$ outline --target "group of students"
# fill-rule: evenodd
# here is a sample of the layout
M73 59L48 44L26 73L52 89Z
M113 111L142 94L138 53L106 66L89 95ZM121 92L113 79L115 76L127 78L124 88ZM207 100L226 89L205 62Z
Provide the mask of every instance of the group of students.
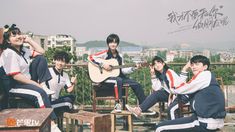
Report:
M60 112L69 111L73 110L73 104L75 100L75 96L71 94L72 95L64 96L60 97L59 94L62 88L65 88L67 92L72 92L77 81L76 77L72 77L71 81L67 73L63 71L64 67L69 61L69 56L66 52L62 51L56 52L53 58L55 65L54 67L48 68L47 62L45 58L43 57L44 49L38 44L29 37L25 35L22 35L20 30L14 23L10 26L6 25L2 35L3 39L0 45L0 69L1 79L3 79L1 86L3 86L7 94L5 98L9 96L21 97L28 100L32 100L34 107L41 108L55 108L50 116L52 120L51 131L55 132L59 132L60 130L54 122L57 118L57 116ZM32 50L23 46L23 42L29 44L32 48ZM3 105L1 104L2 109L7 107L7 102Z
M133 80L128 78L124 75L132 72L139 67L138 65L134 68L124 68L120 69L120 75L117 77L110 77L103 82L106 84L112 85L115 89L117 85L118 91L114 94L118 94L116 103L115 110L119 112L121 111L121 107L120 103L122 102L121 95L122 85L127 83L131 87L138 99L140 105L136 107L132 107L128 105L125 107L137 117L141 115L141 113L145 112L151 107L158 102L168 102L168 110L169 120L164 121L156 125L156 132L176 131L180 132L184 131L193 132L215 131L222 128L224 125L224 119L226 115L225 106L225 101L223 93L214 75L208 70L210 65L209 59L207 57L200 55L194 55L190 60L182 69L180 76L175 72L169 68L162 58L156 56L152 59L152 63L150 66L150 70L153 93L146 97L143 89L140 84ZM112 65L103 63L99 59L116 59L120 65L124 65L123 57L117 50L120 40L117 34L111 34L107 37L106 42L109 50L102 51L98 53L89 56L90 61L96 65L108 71L112 70ZM187 117L181 117L177 115L179 108L179 100L186 105L190 105L193 112L191 116ZM190 68L193 74L192 78L188 81L188 71Z
M139 116L146 111L152 106L158 102L168 102L169 120L160 123L156 125L156 132L169 131L215 131L223 127L224 119L226 114L225 109L225 102L223 94L213 74L208 69L210 65L209 59L201 55L196 55L190 59L190 60L183 68L180 75L179 75L169 68L162 58L155 56L152 61L150 68L151 79L153 91L150 95L146 97L142 86L137 82L124 75L128 74L139 68L138 63L135 68L132 67L120 69L120 75L117 77L110 77L101 83L104 85L110 85L115 89L116 101L115 110L119 112L122 110L122 90L123 84L128 84L132 89L134 93L137 97L140 105L136 107L131 107L126 104L126 108L136 116ZM71 110L76 96L71 95L63 97L59 97L60 90L64 87L68 92L72 91L76 82L76 77L72 77L71 82L68 75L62 70L69 61L68 53L60 52L54 56L55 66L48 69L46 60L42 55L45 51L37 44L31 38L21 34L20 29L16 27L16 24L11 26L6 26L3 35L3 41L1 45L1 52L0 61L1 71L5 72L5 74L13 80L9 92L10 94L28 99L34 101L37 106L41 108L58 108L62 106L62 110L66 109ZM107 37L106 41L108 49L89 56L89 60L96 65L103 69L110 71L112 70L112 66L101 62L100 59L116 59L119 65L124 65L124 59L117 49L120 42L119 36L115 34L111 34ZM186 117L180 117L176 114L179 107L178 100L180 100L184 103L190 105L193 112L192 116ZM33 49L32 51L23 47L22 43L28 43ZM193 77L188 81L188 69L192 69ZM50 115L52 120L56 120L56 115L54 112ZM54 124L54 127L53 131L59 131ZM51 94L52 99L50 100L47 94ZM172 94L171 98L167 98Z

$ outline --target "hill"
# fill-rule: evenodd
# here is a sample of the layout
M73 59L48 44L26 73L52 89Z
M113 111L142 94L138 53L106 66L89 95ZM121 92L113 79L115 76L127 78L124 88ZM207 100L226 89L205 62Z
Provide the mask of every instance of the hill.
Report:
M88 48L95 47L106 47L106 42L104 41L87 41L89 42L77 44L78 47L84 47ZM138 46L140 45L136 45L136 44L123 41L121 41L119 45L122 47L133 46Z

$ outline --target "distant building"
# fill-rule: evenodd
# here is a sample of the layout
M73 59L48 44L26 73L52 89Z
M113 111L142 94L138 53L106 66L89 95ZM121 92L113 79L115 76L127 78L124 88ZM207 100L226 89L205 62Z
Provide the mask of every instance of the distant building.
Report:
M137 57L133 57L131 60L135 63L142 63L143 62L143 58L142 60L141 56L135 56Z
M47 46L48 44L48 36L44 35L35 35L32 33L26 33L27 36L30 37L37 43L45 50L49 49L48 48ZM24 42L24 46L29 47L31 48L29 44L25 43Z
M48 45L46 46L54 48L66 46L70 47L71 50L70 51L71 53L75 52L76 48L76 44L74 43L76 43L76 39L70 35L61 34L50 36L48 38Z
M91 47L93 48L89 48L87 52L89 55L94 54L101 51L106 50L107 50L107 47Z
M193 51L191 50L179 50L179 58L184 58L188 60L193 56Z
M86 47L76 47L76 52L75 50L76 56L83 56L84 54L88 54L88 50L87 52Z
M166 51L169 49L165 48L147 48L149 49L145 49L143 52L143 56L144 56L152 58L158 54L158 52Z
M233 54L229 52L221 52L220 55L220 61L223 62L233 62L234 61L233 56Z
M202 55L208 57L206 58L210 58L211 54L210 56L211 52L208 50L204 50L202 51L193 51L193 55Z
M152 57L151 58L157 55L158 51L156 48L148 48L150 49L145 49L143 55L148 57Z
M127 54L129 57L134 58L140 56L141 56L141 54L143 50L143 48L142 47L134 46L128 46L126 47L120 47L119 52L120 50L120 53L124 54L122 55Z
M132 46L128 46L126 47L119 47L118 50L122 55L126 54L131 57L140 56L143 50L143 49L142 47ZM89 54L93 54L104 50L107 50L107 47L91 47L93 48L89 48L88 51Z
M211 54L210 50L203 50L203 55L207 57L208 58L210 58Z
M166 53L166 62L173 62L174 58L177 56L178 52L176 51L170 51Z
M41 45L42 48L46 50L48 49L47 44L48 46L48 36L42 35L34 35L33 38L34 41Z

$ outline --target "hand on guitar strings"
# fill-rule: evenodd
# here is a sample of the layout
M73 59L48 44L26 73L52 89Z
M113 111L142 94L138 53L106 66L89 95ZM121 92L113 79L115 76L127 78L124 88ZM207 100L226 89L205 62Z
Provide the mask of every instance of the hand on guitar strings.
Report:
M108 71L111 71L112 70L112 66L111 66L108 64L103 64L102 68Z

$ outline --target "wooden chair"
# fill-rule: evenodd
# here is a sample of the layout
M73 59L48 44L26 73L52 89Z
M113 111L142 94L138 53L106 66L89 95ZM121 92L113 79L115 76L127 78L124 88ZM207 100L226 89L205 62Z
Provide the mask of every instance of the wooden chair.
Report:
M111 132L111 118L110 114L102 114L91 112L85 111L81 111L77 113L69 113L65 112L64 115L65 120L66 118L66 132L83 132L83 124L88 122L91 129L90 131L93 132Z
M11 95L9 97L9 107L12 108L37 108L34 103L30 100L25 99L20 97L16 97Z
M93 108L93 112L96 112L96 110L110 110L114 108L112 107L97 107L98 100L99 101L104 100L102 101L109 100L115 100L114 89L114 88L107 87L103 87L101 84L97 83L92 83L92 94L93 106L92 104ZM127 103L128 99L128 89L129 85L128 84L124 84L123 87L123 92L122 96L123 100L123 109L125 109L125 104Z
M158 103L159 109L159 119L162 120L165 115L166 117L166 112L167 114L166 110L167 110L166 106L167 106L166 102L160 102Z

